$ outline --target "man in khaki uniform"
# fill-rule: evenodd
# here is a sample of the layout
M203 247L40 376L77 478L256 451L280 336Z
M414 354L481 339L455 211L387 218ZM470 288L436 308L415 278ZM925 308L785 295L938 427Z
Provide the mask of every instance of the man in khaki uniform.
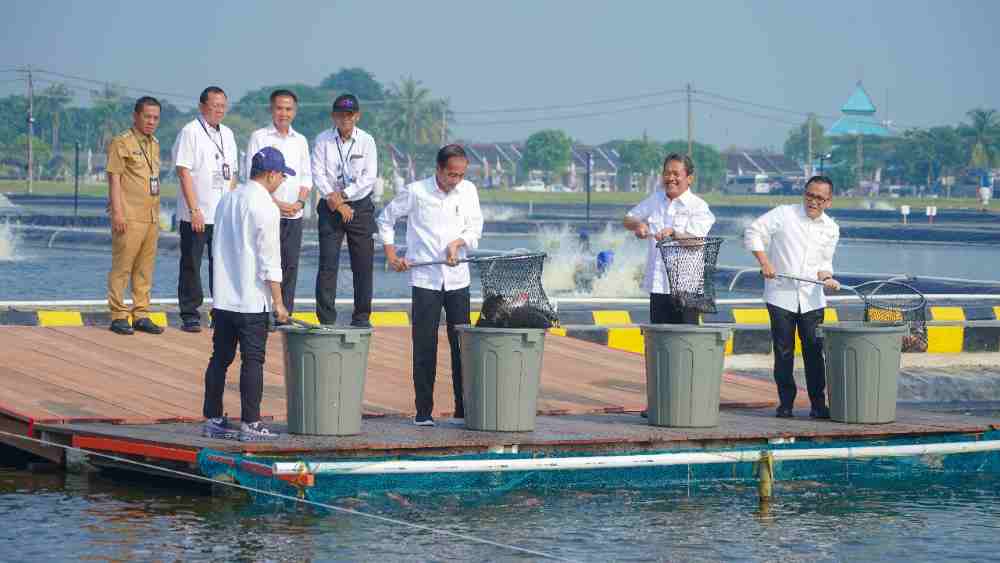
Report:
M109 144L107 170L109 189L109 205L112 227L112 267L108 277L108 301L112 319L110 330L118 334L131 335L134 329L156 335L164 332L148 316L159 230L159 173L160 167L159 142L153 135L160 121L160 103L153 97L141 97L135 102L132 128L117 136ZM124 293L131 279L133 302L131 309L124 303ZM130 315L133 322L129 324Z

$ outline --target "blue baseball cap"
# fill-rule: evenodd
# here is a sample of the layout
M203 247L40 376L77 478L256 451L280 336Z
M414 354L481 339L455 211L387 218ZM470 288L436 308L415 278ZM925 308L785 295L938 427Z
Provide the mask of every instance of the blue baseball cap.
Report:
M275 171L281 172L289 176L295 176L296 174L294 170L286 166L284 157L280 150L273 147L265 147L259 151L253 156L251 166L251 177L260 172Z
M360 111L360 105L357 97L351 94L342 94L336 98L332 106L332 112L355 112Z

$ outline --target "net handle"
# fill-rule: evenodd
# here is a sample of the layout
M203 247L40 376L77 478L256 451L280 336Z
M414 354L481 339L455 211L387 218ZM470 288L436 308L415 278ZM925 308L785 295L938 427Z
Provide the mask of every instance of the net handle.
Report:
M476 257L459 259L455 264L468 263L479 263L505 259L517 259L537 256L537 254L530 253L528 254L512 255L508 254L485 257ZM432 261L409 263L409 267L415 267L435 265L449 265L448 261L444 260Z
M823 281L786 274L776 273L775 276L779 278L787 279L819 285L824 285ZM851 291L857 292L856 286L852 286L844 284L841 284L840 287Z

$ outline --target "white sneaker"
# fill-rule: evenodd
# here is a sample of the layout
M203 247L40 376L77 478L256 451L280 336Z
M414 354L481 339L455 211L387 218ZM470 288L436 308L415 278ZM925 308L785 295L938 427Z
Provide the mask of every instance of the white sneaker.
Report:
M259 421L252 423L241 423L239 438L240 441L264 441L276 439L278 435L272 432Z
M414 418L414 425L418 426L431 427L435 427L435 422L432 417L428 416L418 416Z

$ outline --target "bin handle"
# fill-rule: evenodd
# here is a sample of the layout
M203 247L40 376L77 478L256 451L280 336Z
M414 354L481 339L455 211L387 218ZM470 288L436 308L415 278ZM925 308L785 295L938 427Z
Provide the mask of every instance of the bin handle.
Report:
M347 330L342 333L342 342L350 344L358 344L360 341L360 331L354 330Z
M544 331L537 332L533 331L523 333L523 338L526 343L536 343L540 341L544 336Z
M731 332L731 331L727 329L718 332L717 335L720 343L724 343L727 342L730 336Z

